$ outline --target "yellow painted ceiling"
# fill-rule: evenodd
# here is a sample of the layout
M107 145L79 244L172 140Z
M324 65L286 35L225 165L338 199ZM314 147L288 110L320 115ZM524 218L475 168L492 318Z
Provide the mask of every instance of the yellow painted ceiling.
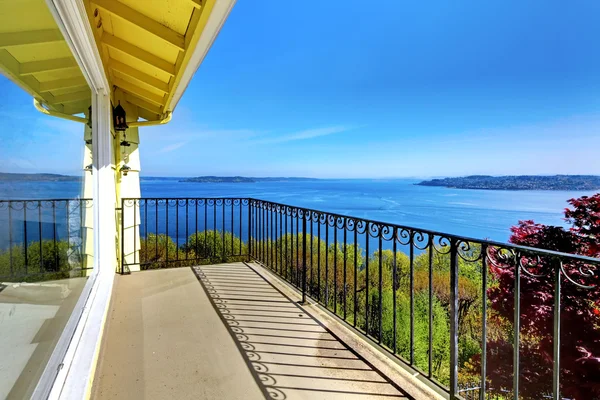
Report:
M138 107L139 115L145 118L159 119L165 112L172 111L171 100L183 73L196 46L216 0L83 0L91 27L110 83L125 93L127 99ZM44 0L0 0L0 67L5 74L34 96L56 111L71 113L80 113L86 110L90 102L90 96L84 96L85 91L89 92L82 75Z
M112 84L127 94L129 100L134 99L144 118L159 119L166 111L171 111L170 100L188 60L198 41L200 34L216 0L83 0L88 14L107 74Z
M32 95L56 111L64 112L66 106L72 114L84 112L89 107L91 95L88 86L57 26L44 0L0 0L0 68L4 74Z

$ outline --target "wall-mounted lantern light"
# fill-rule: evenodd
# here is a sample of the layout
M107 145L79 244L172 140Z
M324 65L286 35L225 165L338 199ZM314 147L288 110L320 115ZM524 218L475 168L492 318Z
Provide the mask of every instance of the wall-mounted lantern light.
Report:
M123 174L123 176L127 176L128 172L132 169L126 164L125 164L121 167L120 172L124 173Z
M113 109L113 122L114 130L117 131L125 131L128 127L128 126L126 122L126 115L125 111L121 105L119 100L119 104L115 107Z

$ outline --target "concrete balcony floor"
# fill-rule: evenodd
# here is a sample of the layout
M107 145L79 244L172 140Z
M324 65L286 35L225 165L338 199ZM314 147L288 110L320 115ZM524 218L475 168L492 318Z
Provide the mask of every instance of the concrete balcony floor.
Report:
M185 268L146 271L124 276L117 276L95 377L92 398L99 399L336 399L429 399L437 396L403 369L314 305L300 306L298 294L268 271L254 264L232 263Z

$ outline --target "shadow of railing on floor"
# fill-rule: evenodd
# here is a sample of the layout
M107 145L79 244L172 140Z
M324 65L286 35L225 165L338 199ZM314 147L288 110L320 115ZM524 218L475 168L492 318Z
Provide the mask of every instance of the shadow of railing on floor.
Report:
M335 336L319 322L249 267L241 264L196 266L193 270L207 293L213 306L228 329L256 381L266 398L279 399L289 399L308 396L312 392L320 392L322 397L346 399L353 395L374 398L410 398L404 391Z

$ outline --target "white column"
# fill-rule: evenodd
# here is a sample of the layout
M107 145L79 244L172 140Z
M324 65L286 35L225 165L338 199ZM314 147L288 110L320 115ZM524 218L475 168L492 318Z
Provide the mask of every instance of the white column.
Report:
M119 228L119 233L123 234L122 255L129 271L140 271L140 255L140 211L139 204L132 202L121 203L121 199L137 199L141 197L140 178L139 134L137 127L130 127L124 132L118 132L117 139L118 154L116 154L117 176L117 195L119 199L119 207L124 204L121 221L123 226ZM126 112L126 119L128 123L138 120L138 110L136 106L126 101L124 93L118 89L114 92L114 105L120 104ZM130 169L126 176L120 170L126 164ZM125 137L130 146L119 146Z
M92 97L92 108L94 117L92 121L93 159L93 173L94 231L94 245L95 265L104 270L108 270L112 273L116 271L117 256L116 215L115 209L117 202L115 187L115 171L113 155L113 147L114 139L111 130L111 107L109 95L98 94Z

